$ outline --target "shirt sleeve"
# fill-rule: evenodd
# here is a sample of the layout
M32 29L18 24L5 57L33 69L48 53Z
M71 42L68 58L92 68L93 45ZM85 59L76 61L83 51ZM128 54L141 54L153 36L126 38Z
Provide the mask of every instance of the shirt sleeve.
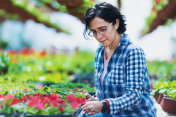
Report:
M140 98L143 91L143 85L145 74L146 62L144 53L142 49L140 48L137 48L130 50L127 56L126 61L125 72L127 79L126 90L124 94L120 97L116 98L112 98L106 99L109 101L110 107L110 113L113 114L117 113L121 110L129 110L134 106L139 104L140 102Z

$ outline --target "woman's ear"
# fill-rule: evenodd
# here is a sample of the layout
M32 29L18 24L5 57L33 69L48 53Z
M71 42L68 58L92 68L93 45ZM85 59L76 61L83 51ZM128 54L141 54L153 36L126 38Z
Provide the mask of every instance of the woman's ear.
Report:
M116 31L118 29L120 20L118 19L116 19L116 21L115 26L114 24Z

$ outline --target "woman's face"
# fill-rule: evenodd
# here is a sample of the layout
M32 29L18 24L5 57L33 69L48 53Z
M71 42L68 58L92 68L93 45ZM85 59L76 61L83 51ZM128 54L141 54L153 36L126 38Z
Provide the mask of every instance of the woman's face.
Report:
M109 22L108 22L101 18L97 17L95 17L90 23L89 25L91 26L89 27L92 33L98 42L102 44L104 47L108 47L111 46L111 45L115 40L117 33L116 29L117 31L116 25L113 25Z

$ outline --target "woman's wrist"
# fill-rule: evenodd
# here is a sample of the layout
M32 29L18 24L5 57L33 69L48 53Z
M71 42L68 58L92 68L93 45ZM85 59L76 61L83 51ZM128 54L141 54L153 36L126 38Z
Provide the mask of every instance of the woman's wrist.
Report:
M107 104L110 111L110 105L108 100L107 99L103 100L106 101Z
M102 113L107 113L108 112L109 113L110 112L110 108L108 100L104 100L102 101L103 105L102 110L101 108Z

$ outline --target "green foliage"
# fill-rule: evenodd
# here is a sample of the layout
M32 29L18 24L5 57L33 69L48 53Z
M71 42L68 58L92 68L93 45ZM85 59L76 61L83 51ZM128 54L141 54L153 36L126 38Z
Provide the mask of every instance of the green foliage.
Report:
M6 19L16 20L20 17L16 14L10 14L4 10L0 9L0 17L2 17ZM0 47L1 49L1 45ZM0 44L1 44L1 43L0 42Z
M156 8L158 10L162 10L169 2L169 0L158 0L159 2L160 3L156 3L157 0L153 0L153 4Z
M73 94L77 98L81 97L85 98L85 92L91 93L95 93L95 88L89 82L85 83L77 82L79 83L72 83L73 75L88 73L94 73L94 54L87 51L78 51L74 54L68 54L70 55L62 54L55 54L57 55L46 54L41 56L41 53L35 52L31 54L25 51L24 53L18 53L11 51L13 52L1 53L1 59L8 67L8 73L0 75L0 96L6 96L12 94L16 98L20 99L26 95L30 95L35 96L33 95L38 94L48 95L54 93L59 95L61 99L65 100L69 94ZM40 114L44 115L51 114L63 114L61 113L68 114L72 113L76 110L68 106L64 107L64 112L58 111L58 108L50 107L46 106L46 110L40 110L33 107L28 107L28 105L20 102L19 104L10 107L4 110L0 108L0 113L13 114L11 113L18 112L19 114L23 113L27 113L33 115ZM18 60L12 63L14 56ZM72 75L68 74L73 71ZM69 104L68 100L65 104ZM8 102L8 106L9 104L11 102Z
M10 115L15 112L23 113L27 113L29 115L47 115L60 114L64 113L65 114L71 114L76 110L69 106L69 102L67 101L67 97L69 94L73 94L74 95L78 98L82 97L85 98L85 93L81 92L84 90L80 89L77 90L75 92L74 89L70 88L66 86L67 87L58 87L54 85L50 85L52 86L45 86L40 89L32 88L34 89L24 90L20 90L9 93L4 94L0 91L1 96L6 96L10 94L11 94L17 98L20 99L26 95L29 95L34 96L36 94L43 94L43 96L48 95L55 93L55 94L59 95L59 98L65 100L65 104L64 111L58 111L58 108L53 107L51 106L47 106L46 104L46 109L44 110L37 109L33 107L29 107L26 103L20 103L16 105L12 106L9 106L9 105L11 102L11 100L8 100L4 105L3 103L4 109L0 108L0 113L7 113L5 114ZM1 106L2 102L0 99L0 104Z
M4 53L4 52L0 54L0 74L3 75L1 74L6 74L8 71L8 67L10 66L11 62L10 61L10 57L6 54L8 53Z
M22 8L28 12L29 13L36 17L38 20L49 25L50 26L54 27L54 28L62 31L63 32L68 33L66 34L71 34L70 31L60 27L59 24L57 24L51 21L49 16L50 16L49 14L42 11L38 8L35 6L37 5L32 2L28 2L27 0L11 0L14 5L18 7ZM64 9L63 6L62 9Z
M168 81L163 79L158 81L157 81L154 86L153 95L156 94L161 93L166 95L172 98L176 99L176 80L174 81Z
M8 45L8 43L0 39L0 47L1 49L5 49Z
M141 34L142 32L142 35L146 34L148 32L151 25L153 21L157 16L159 11L161 11L169 2L169 0L153 0L153 6L151 10L151 12L147 18L146 19L146 23L144 27L144 29L143 27ZM168 20L164 25L168 25L172 23L174 21L169 19Z
M176 71L175 73L176 69L176 59L171 62L165 61L155 61L147 62L147 64L148 70L150 75L152 76L152 75L158 78L167 78L169 80L176 80Z

